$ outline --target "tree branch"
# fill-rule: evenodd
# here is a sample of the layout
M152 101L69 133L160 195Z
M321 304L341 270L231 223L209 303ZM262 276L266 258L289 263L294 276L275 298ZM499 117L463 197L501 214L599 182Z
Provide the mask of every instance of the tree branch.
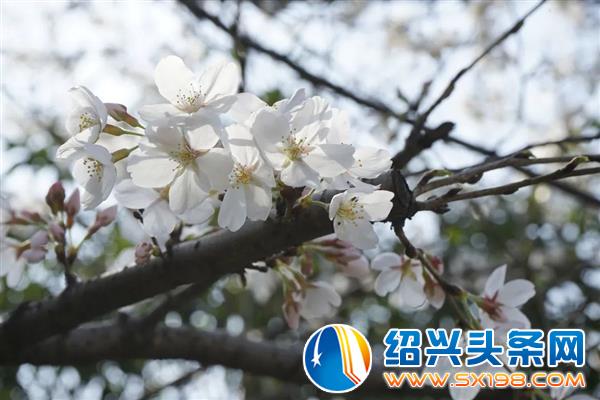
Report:
M553 181L548 184L558 189L575 197L581 201L586 205L596 208L600 208L600 199L598 199L591 194L576 188L566 183ZM493 159L497 159L502 158L495 152L462 140L455 137L447 137L444 141L457 144L470 150L487 156ZM537 178L539 175L521 166L515 166L514 168L531 178Z
M325 211L317 206L301 210L298 215L289 220L268 220L264 222L248 222L237 232L220 231L197 240L189 241L174 247L172 257L156 258L144 265L125 269L118 273L79 284L65 291L55 298L23 304L5 321L0 326L0 356L16 351L22 346L56 334L65 332L83 323L124 306L135 303L185 284L196 282L208 289L219 278L230 273L241 272L248 263L263 259L281 250L332 232L332 225Z
M209 332L186 327L172 328L162 326L142 331L134 329L137 324L119 323L104 323L81 327L65 335L53 337L9 356L5 354L0 355L0 363L5 365L27 363L38 365L67 365L92 364L102 360L121 361L135 359L186 359L200 362L203 366L218 365L241 370L252 374L271 377L287 382L302 384L309 383L302 366L302 343L280 344L275 342L250 340L242 336L231 336L221 331ZM351 395L361 398L366 394L380 393L395 396L401 395L418 397L448 395L445 390L428 388L422 389L402 388L389 390L382 377L383 367L380 356L375 354L368 380ZM485 399L500 399L507 395L505 391L485 392Z
M435 189L453 184L462 183L473 183L479 180L484 173L487 172L508 167L520 167L543 164L560 163L565 163L570 161L578 156L545 157L547 158L525 158L519 157L519 152L507 157L483 163L464 169L460 172L444 178L434 180L430 182L418 185L413 192L415 197ZM589 154L582 157L586 157L591 161L600 162L600 154Z
M477 198L496 195L502 195L511 194L523 187L535 185L541 183L546 183L555 180L579 176L600 174L600 166L593 168L574 170L564 168L545 175L541 175L534 178L530 178L508 184L480 190L459 193L459 192L441 196L425 202L417 202L417 208L420 210L430 210L434 211L442 208L449 203L457 201Z

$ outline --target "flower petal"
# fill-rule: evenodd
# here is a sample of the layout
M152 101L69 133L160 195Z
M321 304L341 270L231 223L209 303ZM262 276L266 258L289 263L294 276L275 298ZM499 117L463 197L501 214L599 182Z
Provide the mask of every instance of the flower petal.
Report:
M196 159L196 165L199 170L200 174L206 178L210 184L210 188L205 188L201 181L202 187L206 190L224 190L228 185L228 176L233 167L233 163L229 154L224 148L213 148Z
M236 94L240 85L241 77L240 67L236 63L230 62L222 62L208 68L200 75L199 82L205 97L206 102L211 102L221 97Z
M376 247L378 242L378 238L370 222L364 219L358 219L353 221L349 221L336 217L334 220L334 230L338 238L349 242L358 248L364 250Z
M287 185L293 187L301 187L305 186L316 187L319 185L319 174L302 160L292 162L285 168L281 172L281 181Z
M177 97L181 90L189 90L189 85L193 82L195 78L194 74L185 64L181 58L171 55L160 60L156 67L154 74L155 82L159 92L163 97L173 104L177 104Z
M375 178L384 172L390 169L392 163L390 154L387 150L370 147L357 147L354 156L355 162L350 170L352 174L360 178L368 178L370 179Z
M486 282L484 290L483 295L490 298L495 296L500 290L504 284L505 280L506 272L506 264L495 269L492 273L488 278Z
M344 172L351 167L354 161L353 157L354 147L350 145L342 144L321 144L302 159L313 169L317 171L321 177L332 178Z
M118 184L115 189L115 196L118 203L124 207L132 209L142 209L147 208L150 204L159 199L159 193L153 189L143 188L135 185L131 179L125 179Z
M205 151L214 147L220 141L221 123L217 115L210 111L206 110L200 110L191 117L186 118L185 138L192 149L200 151Z
M404 276L401 280L399 289L401 297L404 303L409 307L413 308L417 308L422 306L427 302L426 296L423 285L419 282L409 277Z
M393 205L391 201L394 196L393 192L382 190L377 190L370 193L358 193L359 203L364 206L364 210L372 221L381 221L388 217Z
M156 123L175 116L182 114L183 112L171 104L166 102L165 104L147 105L141 107L138 111L139 114L142 119L148 122L152 122Z
M191 209L196 205L208 197L208 195L201 187L198 176L192 168L185 168L181 174L175 178L169 190L169 204L173 212L177 214L183 213Z
M159 188L169 185L175 177L179 168L179 164L174 160L170 158L167 154L154 150L151 152L143 152L138 149L131 154L128 158L127 170L131 175L132 181L138 186L148 188Z
M235 101L227 112L236 122L241 123L246 121L255 113L259 110L266 107L268 105L266 103L256 96L250 93L240 93L235 95Z
M248 219L253 220L266 220L272 208L272 195L271 190L264 187L250 184L244 186Z
M389 252L384 252L386 253L381 253L376 256L371 262L371 268L373 269L382 271L393 268L399 268L404 261L402 257L398 254Z
M516 279L508 282L500 289L497 301L501 304L516 307L518 307L522 305L535 295L535 288L532 282L524 279Z
M178 222L178 219L171 210L167 202L163 200L157 200L143 211L143 223L144 231L150 236L155 237L162 243L166 242L169 238L170 233L172 232Z
M374 289L377 295L384 296L393 291L399 286L401 278L400 272L396 270L388 269L389 270L384 270L379 274L374 283Z
M229 188L225 194L218 216L218 223L220 227L229 229L231 231L238 231L244 223L247 215L245 193L242 188Z

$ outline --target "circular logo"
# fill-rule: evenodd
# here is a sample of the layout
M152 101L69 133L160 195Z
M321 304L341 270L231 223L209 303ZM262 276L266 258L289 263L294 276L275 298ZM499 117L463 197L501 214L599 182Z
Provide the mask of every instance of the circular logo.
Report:
M304 348L303 361L305 372L313 384L323 391L330 393L345 393L353 390L362 384L366 379L371 369L372 355L370 346L366 338L356 329L350 326L342 324L332 324L323 327L313 333L307 341Z

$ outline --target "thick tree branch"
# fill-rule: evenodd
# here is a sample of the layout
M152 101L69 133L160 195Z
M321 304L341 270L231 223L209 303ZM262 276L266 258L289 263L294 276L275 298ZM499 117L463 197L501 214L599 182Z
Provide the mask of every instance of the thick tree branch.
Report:
M24 304L14 311L10 317L0 325L0 356L17 350L21 346L55 334L65 332L83 323L124 306L135 303L185 284L197 282L207 288L222 276L240 271L251 262L263 259L281 250L332 232L332 226L325 211L318 207L303 210L291 220L268 220L264 222L248 222L237 232L221 231L198 240L186 242L173 248L172 257L154 259L144 265L126 269L118 273L79 284L67 290L56 298Z
M29 363L37 365L67 365L90 364L104 360L121 361L135 359L186 359L200 362L203 366L218 365L241 370L252 374L271 377L287 382L302 384L309 383L302 366L302 343L280 344L269 341L254 341L241 336L231 336L223 332L208 332L186 327L172 328L162 326L142 331L135 329L137 325L126 322L118 323L105 323L81 327L65 335L53 337L12 355L0 355L0 364L14 364ZM372 370L366 382L351 395L361 397L378 393L394 396L402 395L423 398L423 396L447 396L445 390L423 389L411 389L406 386L392 390L388 389L382 377L383 361L375 354ZM503 391L485 392L482 398L489 399L500 399L507 394Z
M0 358L18 351L22 347L53 335L66 332L85 322L92 320L107 313L186 284L196 283L189 292L194 293L210 286L218 279L230 273L239 273L252 262L264 259L286 249L332 232L332 225L325 211L318 207L314 206L304 209L299 209L291 219L270 219L264 222L248 222L237 232L220 231L197 240L189 241L174 247L171 255L164 258L156 258L144 265L126 269L118 273L75 285L55 298L24 304L19 307L0 326ZM561 170L555 173L496 188L439 198L420 204L420 210L432 210L436 206L463 199L508 193L521 187L568 177L599 173L599 167L572 171ZM379 177L383 189L392 190L396 195L390 218L395 227L402 226L404 219L413 215L416 210L411 192L407 190L405 181L396 169ZM154 321L163 315L168 303L160 307L148 317ZM328 200L334 193L326 193L322 200Z

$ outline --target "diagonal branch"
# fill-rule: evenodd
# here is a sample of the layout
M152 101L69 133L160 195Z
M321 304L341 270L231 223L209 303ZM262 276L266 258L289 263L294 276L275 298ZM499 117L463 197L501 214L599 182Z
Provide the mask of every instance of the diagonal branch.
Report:
M251 262L263 259L284 249L332 232L332 225L325 211L318 207L314 206L303 210L294 218L287 220L268 220L264 222L248 222L237 232L221 231L197 240L186 242L173 248L172 257L157 258L144 265L126 269L118 273L79 284L65 291L55 298L24 304L16 310L0 326L0 355L16 351L19 347L55 334L65 332L81 324L124 306L135 303L185 284L196 282L207 288L220 278L230 273L240 272Z
M240 44L247 48L252 49L286 65L297 73L301 78L306 80L317 86L328 88L339 95L350 99L359 104L384 114L392 116L402 121L410 122L406 115L396 112L390 107L382 103L372 99L358 95L352 91L321 76L315 74L283 54L264 46L248 36L239 32L232 26L228 26L217 16L211 14L203 9L196 0L179 0L193 15L202 20L207 20L213 23L214 25L228 34Z

